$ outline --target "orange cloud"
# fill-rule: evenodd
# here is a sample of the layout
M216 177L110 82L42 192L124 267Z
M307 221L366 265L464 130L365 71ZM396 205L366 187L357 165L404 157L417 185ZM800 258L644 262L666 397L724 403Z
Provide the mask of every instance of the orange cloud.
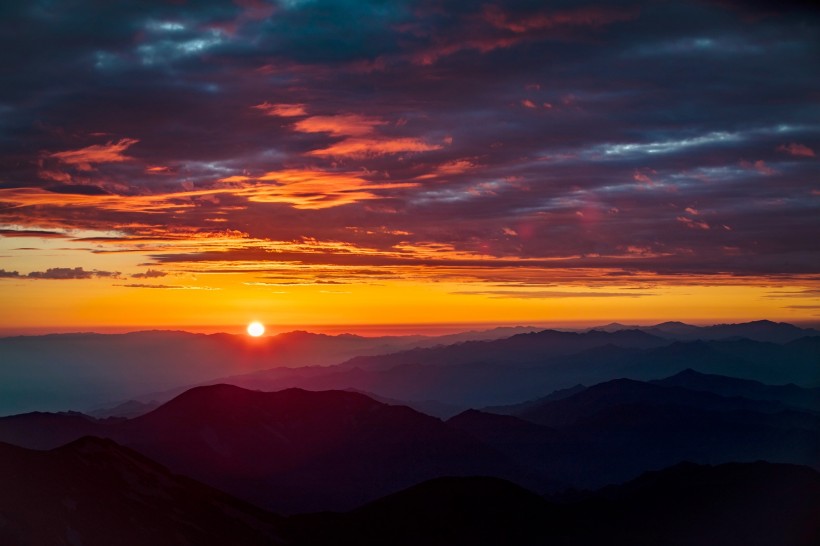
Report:
M307 114L304 104L290 104L286 103L272 104L266 101L260 104L252 106L252 108L263 111L267 116L292 117L302 116Z
M417 183L373 183L354 173L324 171L312 169L289 169L278 171L272 171L258 177L236 175L218 180L227 185L205 189L148 195L131 195L64 193L57 193L38 188L0 188L0 201L6 206L6 210L36 206L68 207L85 208L117 212L157 213L165 211L181 213L188 209L196 208L202 202L218 203L218 196L227 194L247 199L252 202L269 202L284 203L300 209L321 209L378 198L376 190L416 187ZM398 146L403 149L411 146Z
M373 183L353 173L290 169L286 170L269 172L255 179L264 182L274 182L275 186L267 184L247 187L235 193L247 196L250 201L259 202L277 202L290 204L296 208L307 209L321 209L379 198L374 190L416 187L416 183Z
M62 182L68 184L72 183L72 176L68 173L57 170L41 169L38 173L39 177L45 180L52 180L58 182Z
M362 136L369 135L375 132L375 127L387 124L387 122L376 118L368 117L355 114L340 114L329 116L313 116L299 121L294 124L294 128L298 131L308 133L328 132L334 135L347 136Z
M462 159L445 163L440 165L432 172L415 177L418 180L423 180L451 176L463 173L475 168L477 166L469 160Z
M307 155L318 156L339 156L362 157L408 152L422 152L442 149L441 145L427 143L417 138L397 138L393 139L361 138L349 138L325 148L312 151Z
M122 162L133 159L123 153L131 146L139 142L139 140L125 138L116 143L110 141L103 145L93 145L82 149L51 153L49 156L65 164L71 165L82 171L89 171L94 170L92 164Z

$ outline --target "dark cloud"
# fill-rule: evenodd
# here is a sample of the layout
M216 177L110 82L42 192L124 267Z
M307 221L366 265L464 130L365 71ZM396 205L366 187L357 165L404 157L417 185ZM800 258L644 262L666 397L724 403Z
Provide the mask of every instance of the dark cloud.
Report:
M137 278L141 279L148 278L159 278L167 276L166 272L160 270L150 269L142 273L138 273L131 275L131 278Z
M106 278L107 277L115 278L119 276L119 272L114 272L95 270L86 270L82 267L66 268L58 267L56 268L50 268L44 271L34 271L27 274L26 277L36 279L66 280L79 279L88 279L96 277Z
M26 230L0 229L0 237L6 237L10 238L25 237L50 238L65 238L69 236L61 232L41 230Z
M154 289L190 290L219 290L218 288L205 286L194 286L174 285L156 284L134 283L131 284L118 284L114 286L117 286L131 288Z
M385 268L406 265L467 268L536 266L551 269L558 257L573 267L599 268L607 276L632 272L716 275L818 274L816 152L820 147L820 76L815 68L820 48L820 15L806 3L645 1L612 2L507 0L498 2L325 0L300 2L6 2L0 14L0 60L9 75L0 92L0 223L43 233L54 228L119 231L116 241L153 257L154 263L252 260ZM150 241L218 234L228 228L259 241L290 242L310 239L348 245L346 253L311 250L271 254L266 249L237 247L227 252L154 252ZM448 248L436 255L408 249ZM151 269L132 278L159 277Z

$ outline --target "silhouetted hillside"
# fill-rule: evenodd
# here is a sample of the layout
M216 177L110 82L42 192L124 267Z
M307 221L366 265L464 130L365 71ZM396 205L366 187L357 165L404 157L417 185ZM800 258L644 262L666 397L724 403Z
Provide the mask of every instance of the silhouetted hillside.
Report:
M738 397L725 397L712 393L625 379L616 379L587 388L572 395L558 400L547 400L517 413L519 417L529 421L549 426L562 426L571 425L603 413L614 406L633 405L689 407L709 411L754 411L764 413L772 413L788 409L782 403L773 401L755 400Z
M103 421L84 420L78 425L76 416L52 415L45 421L47 426L37 426L44 418L27 415L0 418L0 439L40 447L52 447L66 441L72 430L112 438L174 469L264 507L282 512L351 508L388 493L434 477L453 475L495 475L530 481L535 478L515 468L503 456L472 438L410 408L379 403L361 394L340 391L314 392L292 389L274 393L257 392L226 385L194 388L146 415L129 420ZM63 420L67 427L53 426Z
M282 525L282 519L194 481L172 474L164 467L131 450L107 440L86 437L51 451L35 451L0 443L0 543L4 545L52 546L59 544L93 546L171 544L224 545L265 545L281 543L276 537Z
M687 369L669 378L653 381L660 385L681 387L692 390L711 392L725 396L738 396L750 399L777 401L789 406L816 411L820 411L820 388L803 388L793 384L783 385L767 385L757 381L747 380L712 374L702 374L691 369Z
M745 323L733 324L721 324L702 327L692 326L677 322L668 322L641 329L654 335L684 340L717 340L735 338L743 338L757 341L784 344L806 336L820 336L820 331L814 329L797 327L791 324L766 320L760 320Z
M612 345L623 348L647 348L663 346L670 342L635 329L615 332L592 331L583 333L544 330L539 332L520 334L508 338L492 341L471 341L448 346L425 349L416 349L385 355L369 357L357 357L342 364L344 366L368 369L382 369L405 365L421 364L432 365L455 365L479 363L491 363L514 362L519 365L538 364L545 360L576 353L603 346Z
M473 339L495 339L534 329L530 326L466 332L444 336L396 336L364 337L350 334L330 335L298 331L252 339L244 335L216 334L208 335L174 331L146 331L123 334L76 333L0 338L0 415L32 411L90 410L115 405L152 393L183 387L187 388L222 377L279 367L298 367L336 364L356 356L390 353L415 347L433 346Z
M637 329L661 337L679 340L722 340L736 338L743 338L757 341L784 344L806 336L820 336L820 331L810 328L801 328L788 323L759 320L745 323L731 324L720 324L708 326L698 326L687 324L677 321L671 321L649 326L630 326L614 323L596 328L604 331L615 332L628 329L633 330Z
M584 487L596 487L629 479L647 470L658 469L686 460L704 463L763 460L811 465L817 465L820 460L820 417L814 414L790 409L778 402L721 396L711 393L621 379L599 384L558 400L544 399L515 406L501 408L503 414L518 409L517 415L494 415L486 412L468 411L448 420L448 424L470 434L505 454L520 464L536 470L547 480L560 480Z
M820 384L820 337L800 339L784 345L742 339L718 341L673 341L657 347L641 348L615 346L615 334L596 332L584 334L547 331L490 342L476 342L430 349L408 351L387 355L357 358L342 365L321 368L275 369L226 378L221 381L249 388L268 390L298 387L314 390L351 389L373 393L382 397L413 402L434 400L442 404L466 407L508 405L528 399L537 399L545 393L582 384L590 385L618 378L649 380L665 378L687 369L694 369L702 373L725 375L776 384L791 382L806 386ZM566 343L554 354L555 339ZM571 345L580 352L560 354ZM587 347L586 342L592 345L599 342L605 345ZM630 340L633 334L621 332Z
M441 478L423 483L376 501L354 511L343 514L319 514L299 516L289 519L288 524L296 539L310 545L338 544L412 546L468 546L511 544L523 546L541 544L557 523L552 506L542 497L504 480L482 477L462 477L458 478Z
M705 466L683 464L658 472L646 474L629 483L586 495L583 501L558 503L546 501L535 494L503 481L484 478L441 479L419 485L345 514L317 514L292 518L287 522L298 539L314 546L337 544L415 546L488 546L501 544L530 545L550 544L640 546L667 544L679 546L724 546L730 543L757 546L808 546L817 544L820 534L816 512L820 497L820 474L804 467L763 463Z

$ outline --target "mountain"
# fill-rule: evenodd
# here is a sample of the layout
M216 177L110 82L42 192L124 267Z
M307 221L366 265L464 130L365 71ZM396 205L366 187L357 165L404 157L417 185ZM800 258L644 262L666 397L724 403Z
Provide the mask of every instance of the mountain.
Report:
M517 413L519 417L532 422L550 426L567 426L601 414L615 406L635 405L689 407L710 411L754 411L764 413L772 413L789 409L778 401L755 400L738 397L725 397L713 393L627 379L616 379L587 388L570 396L555 400L547 399L543 402Z
M720 324L708 326L697 326L675 321L664 322L651 326L629 326L617 323L612 323L591 329L612 332L626 330L639 330L659 337L684 341L702 340L707 341L743 338L757 341L784 344L803 337L820 336L820 330L809 328L801 328L788 323L760 320L745 323L731 324Z
M567 516L569 526L581 527L579 543L600 543L621 545L638 544L672 544L706 546L722 546L728 544L763 546L785 545L806 546L820 542L820 527L816 515L820 500L820 474L806 467L758 462L748 463L731 463L713 466L685 463L656 472L647 473L631 482L597 492L586 501L576 504ZM595 521L594 529L583 526L590 521Z
M541 406L545 403L564 399L587 389L588 387L582 384L578 384L572 387L557 390L546 396L531 400L514 404L499 406L489 406L483 409L486 413L504 415L517 415L528 410L536 408Z
M513 465L505 457L470 436L446 426L443 422L405 407L385 405L358 393L337 391L315 392L293 389L273 393L250 391L226 384L192 389L145 415L128 420L119 419L98 421L74 415L24 415L0 418L0 440L40 448L53 447L70 439L72 432L111 438L173 469L270 510L288 512L351 508L389 493L434 477L453 475L494 475L543 486L537 477Z
M440 336L396 336L364 337L350 334L330 335L298 331L252 339L244 335L216 334L206 335L175 331L146 331L123 334L105 334L85 333L6 337L0 340L0 415L33 411L96 410L121 404L132 399L142 400L143 395L186 386L193 386L222 377L279 367L325 366L339 363L356 356L390 353L417 347L434 346L474 339L494 339L522 332L533 331L534 327L510 327Z
M716 394L623 379L603 383L559 399L536 401L501 409L504 414L516 411L514 415L501 415L472 410L448 419L447 424L471 435L504 454L517 463L539 472L544 480L563 481L579 487L597 487L630 479L648 470L658 469L686 460L702 463L762 460L820 466L820 416L786 407L781 402L720 396Z
M459 340L507 335L522 328L511 328L434 337L417 336L368 338L346 334L334 336L297 331L258 339L222 334L208 335L157 331L115 335L77 334L0 338L0 415L32 411L58 411L82 409L100 416L134 416L143 410L132 407L100 412L132 400L143 403L163 402L195 385L230 383L254 389L276 390L293 387L317 390L350 389L371 392L382 397L407 401L418 408L428 401L444 406L473 407L507 404L580 383L592 384L614 378L659 379L687 369L773 383L794 383L805 386L820 386L820 335L795 339L785 344L730 338L717 341L688 341L658 331L656 336L640 330L565 332L550 330L518 334L502 339L462 341L451 345L441 345ZM693 327L707 337L709 331L738 333L772 329L796 335L815 331L777 323ZM439 368L461 366L462 370L444 370ZM473 375L466 384L458 380Z
M640 546L667 544L679 546L723 546L730 543L757 546L811 546L820 542L820 531L816 511L820 498L820 474L804 467L759 462L710 466L687 463L644 475L631 482L584 495L582 500L558 502L550 501L505 481L478 477L440 479L418 485L344 514L314 514L290 518L287 523L292 534L298 541L315 546L338 544L413 546L490 546L500 544L532 545L549 544Z
M805 388L792 384L772 386L756 381L712 374L703 374L691 369L687 369L671 377L651 382L663 386L681 387L690 390L710 392L724 396L743 397L749 399L776 401L788 406L820 412L820 388Z
M791 382L806 386L820 386L820 336L797 339L785 344L780 344L744 339L676 342L657 349L644 351L619 369L625 376L644 380L664 378L690 368L702 373L728 376L759 381L769 384L787 383Z
M167 469L137 453L108 440L86 437L50 451L36 451L0 443L0 544L9 545L48 546L62 544L91 546L165 544L232 545L268 545L282 543L276 538L283 523L282 519L192 480L172 474Z
M803 337L820 336L820 331L809 328L802 328L786 323L763 320L734 324L719 324L710 326L698 327L676 322L661 323L651 327L641 328L645 332L662 337L669 337L681 340L717 340L737 338L743 338L757 341L784 344Z
M297 541L316 546L335 544L410 546L473 546L507 544L522 546L542 544L551 531L551 526L558 524L551 504L535 493L500 479L484 477L448 477L428 481L370 503L354 511L342 514L320 514L302 515L290 518L288 524L292 534Z
M105 407L96 409L87 413L89 416L101 419L112 417L127 418L132 418L149 412L157 408L159 404L155 401L145 402L134 400L129 400L111 407Z
M615 332L591 331L582 333L551 330L514 335L508 338L491 341L472 341L442 347L410 350L386 355L357 357L344 362L342 366L366 369L386 369L402 365L409 365L422 363L428 365L454 365L478 363L495 363L514 362L519 365L528 365L537 364L553 358L577 353L598 347L611 345L624 348L637 348L642 349L662 346L668 344L667 340L636 330L627 330Z
M577 334L549 331L490 342L476 342L431 349L409 351L374 357L362 357L337 366L302 368L280 368L224 378L219 381L252 389L273 390L296 387L312 390L352 389L391 399L402 400L420 409L422 401L434 400L440 404L465 407L501 406L541 397L545 393L582 384L590 385L618 378L629 378L646 381L665 378L690 368L703 373L718 374L772 383L795 383L806 386L820 385L820 337L804 338L783 345L749 340L699 341L673 341L657 347L642 348L617 346L607 342L627 343L644 337L633 338L628 332L623 339L607 333ZM557 345L565 350L603 343L571 354L556 355L547 351L548 341L557 339L563 342Z

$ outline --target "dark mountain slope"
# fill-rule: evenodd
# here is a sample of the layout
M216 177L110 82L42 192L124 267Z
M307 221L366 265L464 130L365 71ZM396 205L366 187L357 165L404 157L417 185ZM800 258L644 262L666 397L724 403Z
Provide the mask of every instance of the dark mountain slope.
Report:
M405 407L384 405L358 393L338 391L314 392L293 389L272 393L252 391L226 385L194 388L152 412L130 420L85 422L81 433L110 437L180 472L279 513L329 509L347 509L430 478L452 475L495 475L530 483L537 478L513 466L507 459L470 436L446 426L443 422ZM0 418L0 440L15 439L22 444L52 447L66 440L66 431L53 426L37 430L29 416ZM49 421L69 420L72 416L55 415Z
M735 411L746 410L764 413L771 413L788 409L782 403L775 401L755 400L738 397L725 397L713 393L626 379L617 379L590 387L573 395L557 400L547 400L538 405L532 405L517 414L522 419L549 426L570 425L603 412L616 405L636 405L689 407L715 411Z
M194 481L171 474L166 468L109 440L87 437L51 451L35 451L0 443L0 543L7 545L51 546L59 544L93 546L162 544L233 545L263 545L283 543L275 538L282 525L282 519Z
M552 358L573 354L598 347L609 345L625 348L651 348L666 345L670 341L636 330L627 330L615 332L592 331L581 333L545 330L541 331L515 335L509 338L491 341L472 341L441 347L408 350L390 354L370 357L356 357L341 365L366 369L384 369L404 365L420 364L433 365L454 365L480 363L514 362L519 365L536 364Z
M382 499L346 514L315 514L289 518L288 525L296 538L314 546L337 544L416 546L486 546L512 544L524 546L548 544L587 546L604 544L622 546L655 546L659 544L681 546L724 546L731 543L758 546L814 546L820 539L820 525L816 517L820 494L820 474L804 467L763 463L710 466L683 464L658 472L646 474L629 483L585 495L585 500L569 502L550 502L532 493L500 480L481 478L440 479L425 483Z
M793 384L781 385L769 385L756 381L712 374L703 374L691 369L687 369L671 377L665 379L652 381L658 385L680 387L692 390L708 392L725 396L737 396L749 399L775 401L790 406L815 411L820 411L820 388L804 388Z

